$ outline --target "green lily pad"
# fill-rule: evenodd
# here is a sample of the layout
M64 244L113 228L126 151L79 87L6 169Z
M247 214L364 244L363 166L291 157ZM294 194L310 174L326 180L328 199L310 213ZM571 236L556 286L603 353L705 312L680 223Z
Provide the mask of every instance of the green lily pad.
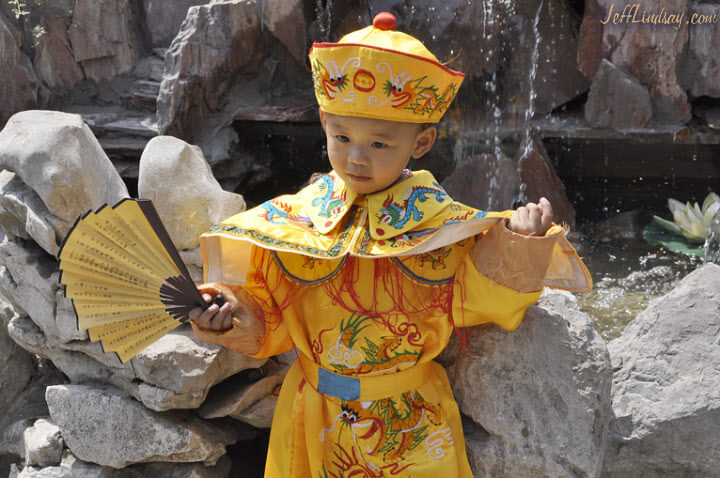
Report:
M682 235L673 233L660 226L656 221L651 221L643 230L643 236L647 242L653 245L661 245L673 251L691 256L704 257L704 249L703 245L689 240Z

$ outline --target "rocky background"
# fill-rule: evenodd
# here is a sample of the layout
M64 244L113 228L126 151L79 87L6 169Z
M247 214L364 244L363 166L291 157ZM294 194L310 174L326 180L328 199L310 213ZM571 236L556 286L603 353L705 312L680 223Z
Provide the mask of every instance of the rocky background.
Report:
M197 238L213 222L302 183L313 171L327 169L304 55L312 41L332 40L369 22L376 11L390 10L440 58L469 74L432 156L414 166L431 169L455 197L480 208L509 208L514 201L549 196L562 219L572 224L576 218L538 131L521 126L535 114L577 110L587 126L602 128L661 128L669 125L681 136L718 127L720 24L658 28L603 24L610 1L457 2L237 0L231 1L88 0L0 1L0 125L0 347L0 477L260 476L277 388L292 358L253 359L196 340L188 328L179 328L123 365L76 330L72 307L59 286L55 253L78 214L129 195L152 198L194 277L201 277ZM550 292L528 311L525 323L512 334L482 327L469 332L472 355L453 342L441 359L447 365L464 418L469 455L477 476L649 476L719 476L715 437L720 436L720 348L720 267L707 263L637 317L621 337L606 345L569 294ZM677 0L665 7L678 12L720 13L720 4ZM486 131L491 137L492 155L479 150L453 132Z

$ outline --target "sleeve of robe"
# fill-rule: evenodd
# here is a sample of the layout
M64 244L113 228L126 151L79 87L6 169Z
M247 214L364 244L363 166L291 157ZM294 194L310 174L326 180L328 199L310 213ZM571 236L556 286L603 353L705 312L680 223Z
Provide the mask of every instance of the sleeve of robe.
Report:
M454 285L452 313L454 326L461 327L492 323L496 324L507 330L513 330L519 326L527 308L538 300L542 292L543 282L557 237L563 231L560 226L552 226L544 237L532 237L514 233L507 228L505 223L500 223L489 230L479 238L456 272Z
M258 340L260 347L258 351L250 355L254 357L266 357L282 353L292 349L293 344L287 329L282 320L282 309L289 304L278 304L273 296L273 292L280 286L281 275L272 259L270 251L262 248L253 246L251 257L251 266L248 271L245 285L238 285L222 284L231 290L239 298L244 295L243 291L254 299L260 311L258 319L263 323L264 331ZM227 348L240 351L238 345L247 341L247 337L236 327L220 332L199 328L193 324L193 329L197 337L205 341L219 344Z

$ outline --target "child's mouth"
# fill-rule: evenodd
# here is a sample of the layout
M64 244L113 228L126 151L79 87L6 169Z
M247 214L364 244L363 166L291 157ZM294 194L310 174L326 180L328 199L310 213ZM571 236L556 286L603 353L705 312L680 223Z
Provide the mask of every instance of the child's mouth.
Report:
M347 173L347 177L356 182L362 182L367 181L371 179L371 177L367 176L354 175L354 174Z

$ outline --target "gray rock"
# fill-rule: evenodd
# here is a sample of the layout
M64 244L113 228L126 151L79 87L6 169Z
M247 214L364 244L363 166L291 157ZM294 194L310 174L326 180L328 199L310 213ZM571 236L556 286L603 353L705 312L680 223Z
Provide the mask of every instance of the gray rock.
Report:
M198 237L213 225L230 216L245 210L245 201L241 195L224 191L215 178L199 147L190 145L179 139L169 136L160 136L150 140L141 157L139 170L138 193L140 197L152 200L164 224L177 248L182 250L195 249L199 246Z
M23 461L25 457L24 438L24 430L33 425L33 419L22 419L17 421L10 423L3 427L0 427L0 469L5 470L12 463L18 463Z
M529 308L524 321L517 330L508 333L496 327L490 328L477 327L467 331L470 347L476 353L462 355L457 363L457 374L453 389L462 412L476 424L469 427L468 453L475 476L549 477L562 476L598 476L610 417L610 395L611 371L606 345L593 328L589 317L578 310L576 301L570 294L553 291L543 296L538 304ZM443 357L445 363L456 361L457 341ZM452 378L456 370L453 365L448 372Z
M133 394L151 409L160 411L172 408L197 408L202 404L212 386L241 371L262 366L268 360L250 357L220 346L203 342L196 338L188 326L176 330L162 338L139 353L131 362L135 376L141 380Z
M201 250L199 246L191 250L180 250L179 254L182 260L185 264L191 277L194 282L199 284L204 282L203 277Z
M524 135L520 149L520 157L518 161L518 167L521 183L520 187L521 197L524 203L531 202L538 203L541 197L547 198L552 205L554 220L558 224L565 223L573 228L575 224L576 214L573 206L567 196L564 185L556 171L545 147L541 136L534 128L527 131Z
M58 220L47 208L36 192L26 185L16 174L9 171L0 171L0 225L10 237L16 237L24 239L31 239L49 254L56 254L62 239L57 237L54 227Z
M510 70L505 76L503 83L513 85L512 90L519 92L519 97L508 98L508 102L521 112L529 109L540 114L548 114L555 108L569 101L588 89L589 82L574 65L578 48L578 28L581 20L572 10L567 2L556 0L535 1L509 1L513 6L512 13L500 20L507 23L506 29L512 31L505 41ZM536 69L532 80L532 68ZM477 25L479 32L483 25ZM503 2L492 2L496 5Z
M19 239L13 240L6 238L0 245L0 285L0 291L10 302L17 313L29 315L40 328L48 341L47 346L85 339L86 333L77 330L75 316L70 301L63 297L58 285L57 262L31 243Z
M202 404L213 385L240 371L262 366L266 359L255 359L214 344L207 344L198 340L187 327L173 331L145 349L126 364L121 364L115 355L103 353L99 345L81 341L64 344L48 344L48 340L37 325L27 317L15 317L8 326L10 336L24 348L49 360L75 382L91 382L110 383L128 393L152 410L161 411L176 409L197 408Z
M268 361L261 371L268 375L256 381L249 380L248 374L237 375L214 387L209 394L207 399L199 409L198 414L203 418L209 419L229 416L242 421L244 417L243 413L262 400L274 394L275 389L282 384L285 370L280 370L279 366L273 361Z
M209 344L199 341L187 326L170 333L142 351L128 363L122 365L115 355L103 353L99 344L86 342L86 332L77 330L76 319L72 305L58 285L57 263L31 244L6 238L0 245L0 293L6 296L20 316L13 318L8 327L10 336L25 349L50 360L69 377L75 381L94 381L113 384L131 394L151 409L160 411L178 408L195 408L201 405L213 385L242 370L262 366L267 359L255 359L214 344ZM6 372L17 378L16 373L23 373L22 362L18 361L18 368Z
M115 470L112 475L112 478L145 478L150 476L154 476L166 478L228 478L230 474L232 463L228 457L224 454L218 461L216 465L212 466L206 466L201 463L169 463L157 462L145 464L133 465L120 470Z
M691 25L689 29L689 38L687 50L684 56L680 59L678 67L678 79L680 83L692 96L697 97L705 95L716 98L720 97L720 64L717 60L720 56L720 21ZM688 14L690 18L695 15L711 19L720 17L720 5L706 3L691 5Z
M9 478L113 478L115 470L111 468L89 463L77 459L66 449L62 457L62 462L57 466L48 466L44 467L27 465L21 470L14 465Z
M442 182L443 187L454 200L482 210L500 210L511 209L514 201L518 197L520 180L516 163L503 154L498 159L494 155L486 154L471 157L456 167L453 173Z
M36 363L33 356L15 344L8 334L7 325L15 314L11 306L3 301L0 295L0 410L6 411L30 382L36 371Z
M182 23L185 19L189 8L196 5L208 4L210 0L176 0L170 8L167 3L160 0L142 0L145 16L145 22L147 26L150 37L150 42L153 47L168 47L178 32Z
M633 76L607 60L603 59L593 80L585 107L585 118L590 125L599 128L645 128L650 126L652 122L652 105L648 90Z
M49 363L41 360L36 366L36 372L32 375L31 380L17 396L15 400L2 410L0 414L0 470L7 470L11 463L21 463L25 458L24 438L23 437L25 429L32 426L36 419L49 416L45 396L45 390L47 386L65 382L66 378Z
M257 0L231 0L190 8L186 19L166 54L166 71L158 99L158 124L161 133L178 137L191 143L197 143L203 135L205 122L210 114L223 109L226 94L234 84L242 81L241 74L254 75L265 52L264 42L260 23L260 9Z
M37 466L44 467L59 464L62 457L63 447L64 443L61 436L59 427L44 419L38 419L33 425L24 431L25 464L31 466Z
M38 103L38 80L29 59L18 47L16 30L5 22L4 18L0 14L0 65L4 65L0 78L0 125L18 111L36 107Z
M46 398L52 419L60 428L64 440L74 455L83 460L115 468L122 468L131 464L154 461L183 462L202 462L212 466L225 452L225 446L235 441L235 434L229 429L225 429L196 418L192 413L168 412L162 414L148 410L140 403L111 387L94 387L82 385L61 385L47 387Z
M108 80L119 74L131 71L138 57L142 42L134 30L133 25L136 21L129 0L108 0L101 2L93 0L76 0L73 9L73 15L68 33L76 61L80 63L87 78L97 81Z
M624 69L637 78L648 88L653 108L653 117L656 123L665 124L675 124L687 122L691 117L690 105L686 93L679 83L677 74L681 55L686 47L688 36L687 16L683 15L683 21L678 25L653 25L638 23L633 24L624 22L602 24L610 10L613 0L587 0L580 32L580 39L578 49L578 67L586 78L593 79L603 58ZM644 4L638 3L638 17L642 17L643 9L649 14L659 14L662 6L667 14L686 14L689 10L690 0L668 0L661 5L648 3ZM626 6L615 2L613 14ZM637 4L627 4L630 9Z
M258 428L270 428L277 403L278 397L274 395L269 395L257 402L247 409L234 415L234 418Z
M629 211L623 212L597 225L593 234L602 242L638 240L642 240L642 229L647 223L646 213L642 210L636 209Z
M37 39L36 54L33 64L37 74L48 87L55 90L68 90L85 78L82 68L76 61L71 48L65 20L48 10L44 16L44 25L45 33Z
M307 38L307 30L305 4L302 0L265 0L262 7L263 13L263 26L284 45L300 65L305 65Z
M720 265L707 264L688 275L668 294L654 301L628 325L622 335L608 344L614 370L613 385L613 418L611 423L603 477L643 476L648 478L697 476L720 477L720 394L720 348L717 343L720 332Z
M151 476L156 476L166 478L225 478L229 475L231 463L227 456L221 457L215 466L206 466L200 463L172 463L156 462L144 464L133 465L120 469L115 469L79 460L66 449L60 466L38 468L40 467L27 466L20 471L16 465L9 478L145 478Z
M48 209L59 220L54 225L57 238L63 238L77 217L92 208L97 208L105 203L113 204L128 195L127 189L110 161L88 127L78 115L49 111L25 111L12 116L0 134L0 167L15 172L25 184L35 191Z

